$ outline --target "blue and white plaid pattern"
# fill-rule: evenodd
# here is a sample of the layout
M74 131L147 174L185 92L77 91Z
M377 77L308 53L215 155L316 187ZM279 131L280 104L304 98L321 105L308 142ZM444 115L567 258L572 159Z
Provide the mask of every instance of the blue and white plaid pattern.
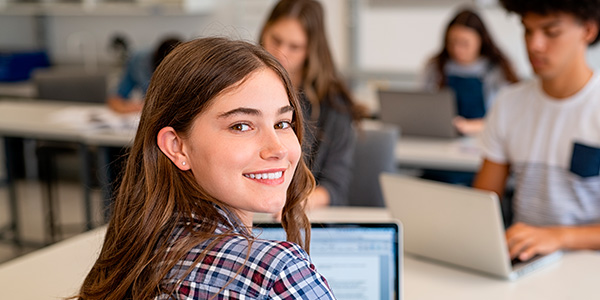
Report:
M335 299L324 277L317 272L308 255L304 250L294 243L277 241L253 240L249 256L248 251L249 241L242 236L234 235L222 238L193 269L182 281L178 280L185 274L211 241L207 241L193 248L170 272L164 285L171 286L176 285L174 296L178 299ZM176 240L190 234L186 228L181 226L170 239ZM215 233L220 234L229 230L225 225L220 225ZM158 300L171 299L169 295L164 294L157 297ZM236 234L242 234L239 230Z

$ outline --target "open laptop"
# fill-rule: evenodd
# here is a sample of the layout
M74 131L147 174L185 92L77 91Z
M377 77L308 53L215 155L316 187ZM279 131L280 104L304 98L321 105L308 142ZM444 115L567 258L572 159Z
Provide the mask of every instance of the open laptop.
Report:
M400 127L403 136L418 137L443 138L455 138L459 136L458 132L452 123L453 119L456 115L455 97L453 91L449 89L443 89L438 92L418 91L382 90L378 90L378 95L380 111L380 118L382 122L396 125Z
M466 187L447 184L394 174L383 174L380 177L385 202L393 217L401 221L404 228L404 248L406 253L512 280L537 269L561 257L561 252L536 257L526 262L520 262L512 265L505 239L505 234L498 197L495 193L477 190Z
M318 272L325 276L337 300L352 299L377 300L402 300L402 226L398 223L391 222L389 223L312 223L310 251L310 257ZM254 232L260 239L275 240L286 240L286 234L280 223L261 223L254 225Z

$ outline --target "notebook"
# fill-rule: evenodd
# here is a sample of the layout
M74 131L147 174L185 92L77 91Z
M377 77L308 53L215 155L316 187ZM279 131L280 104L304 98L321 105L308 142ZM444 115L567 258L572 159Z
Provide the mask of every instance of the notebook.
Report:
M403 136L416 137L443 138L455 138L459 136L457 131L452 122L456 114L455 96L451 89L443 89L438 92L416 91L384 90L378 90L378 95L380 111L380 118L382 122L396 125L400 127Z
M310 253L310 257L318 272L325 276L337 300L352 299L377 300L385 299L396 300L402 299L402 228L400 223L312 223ZM285 240L286 234L280 223L261 223L254 225L253 231L260 239L275 240Z
M476 190L471 188L441 183L394 174L381 174L380 179L385 202L393 217L401 221L404 228L404 249L406 253L499 277L512 280L531 272L561 257L561 252L557 252L512 265L508 251L498 197L495 193Z

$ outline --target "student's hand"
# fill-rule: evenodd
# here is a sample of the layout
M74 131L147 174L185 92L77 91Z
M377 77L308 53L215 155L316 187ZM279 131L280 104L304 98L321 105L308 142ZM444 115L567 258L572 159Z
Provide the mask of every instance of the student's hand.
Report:
M273 219L278 222L281 222L282 215L282 211L279 211L279 212L272 214Z
M133 101L128 101L118 96L113 96L107 100L107 105L108 103L109 108L118 113L124 114L129 113L140 112L143 107L143 102Z
M325 188L321 186L317 186L313 192L309 196L305 207L307 211L322 207L328 206L330 201L329 196L329 192ZM272 215L275 220L281 221L281 211Z
M509 228L506 232L506 237L511 259L518 257L522 262L530 259L537 254L548 254L560 249L564 248L564 238L563 229L556 227L538 227L529 225L522 223L516 223Z
M484 122L483 119L466 119L462 117L458 116L454 118L453 123L459 132L465 135L473 135L483 131L484 126Z
M317 186L314 190L309 196L307 200L306 209L309 210L329 206L330 202L330 198L329 193L325 188L321 186Z

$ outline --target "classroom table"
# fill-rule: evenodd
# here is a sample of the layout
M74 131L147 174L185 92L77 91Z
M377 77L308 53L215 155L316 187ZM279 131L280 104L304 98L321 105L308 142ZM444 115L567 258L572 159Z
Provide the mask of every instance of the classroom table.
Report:
M414 299L427 300L433 299L490 300L535 300L594 299L598 297L597 283L600 266L600 254L596 251L567 252L558 262L553 264L514 281L507 281L405 255L403 261L403 299L410 300ZM95 229L0 265L0 281L3 287L2 297L8 299L54 299L75 294L97 256L101 246L106 227ZM391 218L387 210L380 208L341 208L331 207L318 210L308 214L312 222L332 220L339 221L350 221L355 218L365 221L376 220L385 221Z
M1 99L0 104L0 136L4 138L15 138L40 140L57 142L74 143L78 146L78 153L80 161L80 173L84 183L82 186L86 225L88 229L92 228L92 221L90 188L92 180L90 168L91 164L90 146L124 146L130 143L134 134L133 130L92 129L81 124L81 120L71 122L58 120L63 112L70 110L100 110L106 107L102 104L64 102L33 99ZM17 211L17 198L13 175L14 171L12 151L5 142L5 151L6 177L8 183L9 197L10 220L8 226L0 232L0 236L4 237L11 236L7 232L12 233L12 238L17 245L22 242L19 236L19 223Z
M477 172L482 161L481 152L477 144L477 139L474 137L462 137L455 139L422 138L412 137L401 137L398 141L395 154L399 168L435 169L440 170Z
M69 142L78 143L81 166L81 175L84 182L83 189L86 226L88 229L93 227L92 221L90 193L91 173L89 169L91 164L90 147L98 148L100 154L99 158L102 165L107 165L106 154L107 147L123 147L131 144L135 134L135 129L125 130L92 130L75 126L66 122L57 122L51 119L61 112L71 109L96 109L107 108L102 104L51 101L21 98L19 99L7 99L0 100L0 136ZM476 171L481 161L480 155L473 138L449 139L418 139L406 137L400 137L396 151L396 158L400 168L427 168L449 170ZM9 185L10 210L16 211L17 204L16 195L10 174L7 174ZM6 158L7 172L11 169L11 153L6 148L5 154ZM18 232L18 220L11 220L8 229L13 232ZM373 122L365 122L367 126L373 126ZM107 183L102 181L106 178L99 178L105 187ZM11 213L12 218L16 217L17 213ZM0 237L6 236L0 232ZM105 189L104 194L109 194Z
M406 136L402 135L402 130L400 129L400 133L395 150L396 161L399 167L405 169L430 169L454 171L460 171L477 172L482 161L482 156L476 136L463 136L456 138L439 138ZM374 120L365 120L361 122L361 128L373 129L377 129L388 126L394 126Z

